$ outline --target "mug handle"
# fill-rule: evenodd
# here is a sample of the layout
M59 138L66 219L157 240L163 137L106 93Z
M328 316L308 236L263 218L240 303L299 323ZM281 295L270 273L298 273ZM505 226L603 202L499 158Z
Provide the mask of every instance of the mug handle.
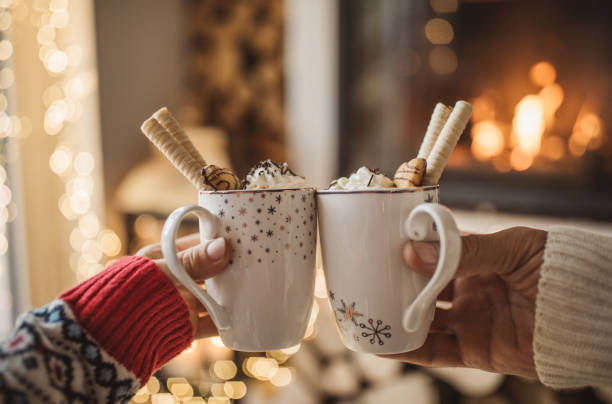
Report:
M163 227L161 240L162 252L167 265L172 273L206 308L218 330L226 330L230 328L229 320L229 316L225 308L219 304L203 289L192 279L180 262L177 256L175 241L178 228L184 217L188 214L193 212L197 215L204 230L204 236L208 239L214 238L218 232L218 220L211 212L204 208L196 205L187 205L174 210L168 217Z
M424 324L427 319L428 308L435 304L437 297L447 284L451 281L455 274L458 266L461 254L461 242L460 233L449 209L441 205L429 203L423 203L413 209L405 223L405 231L410 239L419 241L427 239L432 234L434 222L440 236L440 246L438 263L433 276L409 307L405 310L402 323L405 332L415 332Z

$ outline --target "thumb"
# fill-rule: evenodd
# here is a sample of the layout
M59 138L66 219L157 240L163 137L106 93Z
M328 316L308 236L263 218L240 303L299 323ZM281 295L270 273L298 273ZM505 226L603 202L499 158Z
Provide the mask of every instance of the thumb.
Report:
M487 272L493 272L502 275L508 274L527 258L544 246L546 239L546 232L539 230L521 227L514 227L490 234L484 235L468 235L462 237L462 249L460 261L455 277L462 277L475 275ZM438 242L409 242L405 247L403 253L405 262L416 272L431 277L437 265L440 247Z
M179 261L190 276L196 281L201 281L211 277L222 271L228 263L231 250L227 241L223 238L219 237L186 249L177 254ZM155 261L159 268L168 275L172 277L171 273L165 261L163 259Z

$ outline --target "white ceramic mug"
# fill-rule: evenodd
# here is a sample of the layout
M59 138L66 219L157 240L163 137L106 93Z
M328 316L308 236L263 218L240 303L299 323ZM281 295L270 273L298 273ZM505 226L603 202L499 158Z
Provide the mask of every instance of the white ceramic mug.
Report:
M162 250L168 266L177 279L187 287L206 307L219 331L222 341L228 348L249 352L267 351L291 347L299 343L304 336L313 302L315 270L316 233L317 229L315 189L269 190L199 191L199 205L184 206L176 210L168 217L162 232ZM199 216L201 240L223 236L231 243L232 253L228 268L218 275L205 281L206 291L193 280L179 262L176 254L175 239L177 229L184 216L192 212Z
M434 313L437 296L454 276L460 259L461 247L460 235L450 211L437 203L439 186L406 189L371 190L357 191L318 191L317 198L323 263L330 301L344 345L355 351L382 354L390 354L411 351L423 345L427 336ZM414 273L403 261L402 249L407 240L435 240L440 239L440 257L434 276L430 279Z

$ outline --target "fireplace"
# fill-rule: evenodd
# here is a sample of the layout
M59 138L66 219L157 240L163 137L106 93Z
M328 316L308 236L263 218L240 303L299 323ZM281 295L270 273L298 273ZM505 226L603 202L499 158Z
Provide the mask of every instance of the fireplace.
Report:
M341 171L345 174L363 164L380 167L389 175L403 161L415 155L436 101L451 105L460 98L470 101L474 107L471 121L452 155L441 181L443 203L458 207L496 209L509 211L612 220L612 48L611 3L598 1L566 1L432 0L426 2L342 0L340 14L340 93Z

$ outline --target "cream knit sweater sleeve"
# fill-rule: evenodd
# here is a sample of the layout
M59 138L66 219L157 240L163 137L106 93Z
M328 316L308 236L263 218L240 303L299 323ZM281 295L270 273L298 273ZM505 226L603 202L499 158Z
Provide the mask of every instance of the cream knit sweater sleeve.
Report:
M554 228L549 232L546 245L536 301L534 340L533 346L536 371L542 383L554 388L571 388L585 386L612 385L612 238L567 228Z

